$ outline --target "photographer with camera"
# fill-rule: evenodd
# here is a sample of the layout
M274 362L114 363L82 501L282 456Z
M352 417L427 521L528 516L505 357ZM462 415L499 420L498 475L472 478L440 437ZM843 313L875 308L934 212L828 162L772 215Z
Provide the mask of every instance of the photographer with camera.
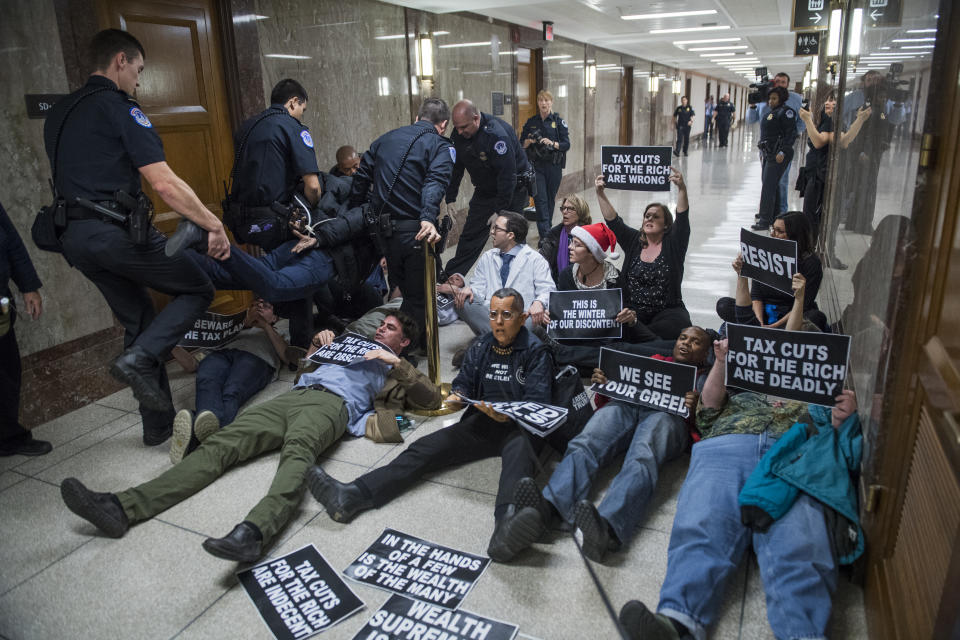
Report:
M748 124L763 122L769 114L768 97L769 91L775 87L780 87L787 91L786 105L792 109L796 115L802 106L802 98L800 94L789 90L790 76L783 72L777 73L771 81L767 76L766 67L757 69L758 82L750 85L751 91L748 95L748 101L751 107L747 110L746 119ZM778 184L778 201L776 214L785 213L788 207L788 196L790 161L788 161ZM805 126L799 118L795 117L796 134L800 134L805 130Z
M521 132L522 144L536 173L537 192L534 196L537 213L537 222L539 241L541 245L551 228L556 196L561 182L562 170L565 166L566 152L570 147L567 124L558 114L552 111L553 97L552 93L542 89L537 95L538 113L528 119Z
M758 222L750 227L756 231L765 231L769 229L777 215L780 197L779 182L789 167L794 153L793 146L797 136L797 112L787 104L787 89L777 86L769 89L767 100L767 113L761 122L758 146L761 154L762 172L762 183Z

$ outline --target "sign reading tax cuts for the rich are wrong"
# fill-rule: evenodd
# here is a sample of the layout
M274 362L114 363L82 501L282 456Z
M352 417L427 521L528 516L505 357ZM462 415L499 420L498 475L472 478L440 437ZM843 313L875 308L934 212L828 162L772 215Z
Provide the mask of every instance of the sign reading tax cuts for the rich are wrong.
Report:
M753 279L779 290L792 295L792 278L797 269L797 242L790 240L786 240L755 233L741 228L740 247L743 263L741 270L741 276Z
M601 148L602 156L602 172L606 188L613 189L645 191L670 191L669 177L672 147L662 147L610 146L605 145Z
M292 640L306 638L334 625L363 608L363 603L328 563L312 544L284 556L236 573L238 579L269 629L278 640Z
M593 384L592 390L612 398L659 410L686 418L690 414L684 402L686 393L695 389L697 369L691 365L671 362L623 352L604 347L600 350L599 367L607 379L606 385Z
M183 338L179 341L178 346L189 348L216 348L227 342L243 329L243 325L247 312L242 311L235 314L227 315L205 312L195 320L192 328L186 332Z
M616 322L616 317L622 308L622 291L618 289L551 291L549 295L549 311L551 320L548 329L549 335L555 339L598 339L622 337L622 325Z
M457 609L490 562L488 558L449 548L390 529L385 529L374 543L343 571L346 576L356 581L421 600L448 609Z
M518 626L476 615L462 609L453 611L395 594L388 599L355 636L352 640L428 640L512 640L517 634Z
M847 370L851 337L842 335L769 329L731 323L727 325L728 341L728 353L726 363L726 385L791 400L833 407L842 389Z
M366 338L356 333L346 333L334 339L330 344L321 347L309 357L310 360L319 364L333 364L344 365L362 357L366 352L379 349L390 351L388 347L378 342Z

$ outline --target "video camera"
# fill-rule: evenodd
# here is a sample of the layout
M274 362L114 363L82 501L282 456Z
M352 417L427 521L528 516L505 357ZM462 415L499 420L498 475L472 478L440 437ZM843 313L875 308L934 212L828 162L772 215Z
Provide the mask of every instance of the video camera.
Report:
M535 162L539 160L552 157L555 151L552 146L547 146L540 143L545 138L540 131L532 131L526 138L533 140L533 144L529 145L526 150L528 158L531 162Z
M880 86L876 89L878 94L883 94L885 98L891 100L895 103L902 103L908 100L909 94L907 90L899 87L910 84L910 81L898 79L903 70L903 63L891 63L889 70ZM869 101L872 96L866 96ZM878 98L875 102L881 102ZM882 97L878 95L877 98Z
M750 105L754 105L766 102L769 92L773 85L769 77L767 67L756 67L755 72L757 82L749 84L751 90L748 94L747 98Z

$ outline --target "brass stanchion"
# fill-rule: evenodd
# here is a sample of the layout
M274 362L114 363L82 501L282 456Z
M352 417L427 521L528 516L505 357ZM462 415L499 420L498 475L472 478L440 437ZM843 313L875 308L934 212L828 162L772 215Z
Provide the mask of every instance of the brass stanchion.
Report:
M428 376L433 383L441 388L441 394L443 398L449 396L451 389L450 383L442 383L440 374L439 329L437 310L436 287L436 259L429 243L423 242L425 269L424 274L426 347L428 366ZM418 415L429 416L434 416L450 414L460 410L460 407L449 407L445 403L437 410L415 410L410 412Z

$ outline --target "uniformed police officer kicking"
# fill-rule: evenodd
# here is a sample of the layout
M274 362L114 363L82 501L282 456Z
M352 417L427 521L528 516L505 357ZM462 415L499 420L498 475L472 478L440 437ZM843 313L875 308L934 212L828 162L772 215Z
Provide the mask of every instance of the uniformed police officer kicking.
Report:
M446 202L451 203L456 200L464 170L468 171L475 190L470 202L467 218L459 239L455 256L446 265L444 271L447 275L457 273L466 275L481 253L489 235L489 218L496 212L503 210L522 212L528 202L527 187L522 176L530 170L528 159L513 128L501 119L479 111L471 101L463 100L453 105L452 119L455 130L451 137L457 155L452 178L446 194Z
M206 208L193 191L166 163L161 142L150 121L133 99L144 64L144 48L133 36L116 28L99 32L91 42L91 55L96 68L84 87L55 103L45 124L44 137L57 191L67 204L67 225L61 236L64 257L98 287L125 330L125 352L111 365L110 374L131 386L143 419L143 443L157 446L170 436L174 411L164 363L171 349L213 300L214 288L202 269L184 255L170 258L164 254L165 237L147 224L143 238L136 242L129 229L130 210L116 200L118 190L134 196L140 195L142 175L169 207L208 231L208 254L217 259L229 257L230 245L220 220ZM173 297L161 312L156 313L146 287ZM79 205L77 198L97 203L122 217L123 222Z

